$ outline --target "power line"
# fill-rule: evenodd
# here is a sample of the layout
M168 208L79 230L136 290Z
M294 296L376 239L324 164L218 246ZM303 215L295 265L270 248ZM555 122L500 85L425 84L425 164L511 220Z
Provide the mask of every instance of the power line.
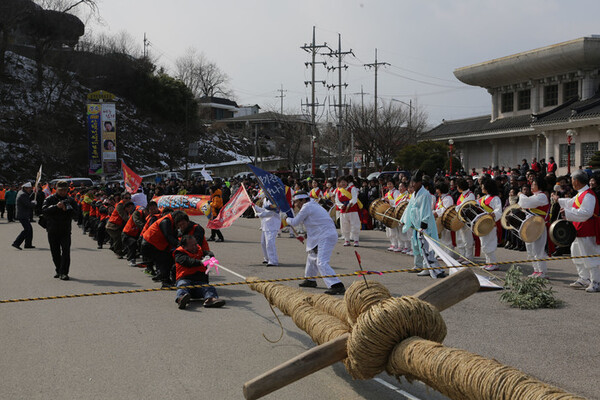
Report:
M378 125L377 114L378 110L377 109L377 96L378 84L377 86L378 70L380 66L383 66L390 65L389 63L385 62L378 62L377 59L377 47L375 50L375 62L373 63L363 65L370 68L374 68L375 73L374 96L374 122L375 132L377 135L377 123Z
M284 97L287 97L283 94L288 91L287 90L283 90L283 84L281 84L281 89L277 90L280 94L280 95L274 97L282 99L281 100L281 107L280 112L283 116Z

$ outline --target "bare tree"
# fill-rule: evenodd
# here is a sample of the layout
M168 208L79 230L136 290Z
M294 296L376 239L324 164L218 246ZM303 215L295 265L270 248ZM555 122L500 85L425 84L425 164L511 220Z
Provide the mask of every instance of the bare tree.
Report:
M208 97L217 96L230 97L232 93L228 86L229 78L215 63L211 61L202 53L198 53L196 49L190 48L184 56L178 58L175 63L176 71L176 77L182 81L197 97Z
M416 106L410 114L408 109L394 103L385 104L377 112L377 126L375 126L375 111L373 106L363 107L351 106L348 111L346 121L347 133L354 133L356 146L363 154L366 166L373 162L376 168L384 167L391 162L405 145L414 142L427 127L427 113Z

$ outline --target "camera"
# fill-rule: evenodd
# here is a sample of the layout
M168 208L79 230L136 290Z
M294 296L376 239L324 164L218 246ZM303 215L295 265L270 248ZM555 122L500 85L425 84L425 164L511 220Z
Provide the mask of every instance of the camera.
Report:
M73 208L68 201L64 200L60 202L65 206L65 211L69 211L73 210Z

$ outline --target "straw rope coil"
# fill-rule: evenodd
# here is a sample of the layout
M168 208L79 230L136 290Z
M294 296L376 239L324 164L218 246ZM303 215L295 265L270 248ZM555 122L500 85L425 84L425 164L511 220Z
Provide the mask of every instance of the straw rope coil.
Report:
M584 399L542 382L514 368L463 350L445 347L441 344L447 333L446 326L438 310L430 304L410 296L394 298L385 286L373 281L356 281L348 288L343 301L326 295L308 293L279 284L269 283L251 283L259 278L247 278L250 288L263 294L269 302L291 317L298 327L308 333L315 343L321 344L334 339L346 333L351 333L347 343L347 357L344 361L347 370L354 379L370 379L384 370L397 378L418 379L451 399L484 400L577 400Z

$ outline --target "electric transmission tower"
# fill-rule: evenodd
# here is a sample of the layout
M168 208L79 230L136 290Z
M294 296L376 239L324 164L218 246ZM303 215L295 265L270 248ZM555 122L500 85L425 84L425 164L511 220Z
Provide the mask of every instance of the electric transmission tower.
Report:
M306 67L311 67L312 72L310 81L304 81L305 85L311 85L311 102L302 103L302 105L311 109L311 133L312 155L312 175L314 176L316 172L316 149L315 145L316 135L316 127L315 123L316 117L316 107L324 105L318 103L315 96L315 83L321 83L324 87L327 83L322 80L316 81L315 78L317 64L323 64L326 68L326 62L317 62L316 57L320 49L328 48L327 43L317 45L315 37L315 26L313 26L312 44L305 44L300 48L311 54L311 61L304 63Z

